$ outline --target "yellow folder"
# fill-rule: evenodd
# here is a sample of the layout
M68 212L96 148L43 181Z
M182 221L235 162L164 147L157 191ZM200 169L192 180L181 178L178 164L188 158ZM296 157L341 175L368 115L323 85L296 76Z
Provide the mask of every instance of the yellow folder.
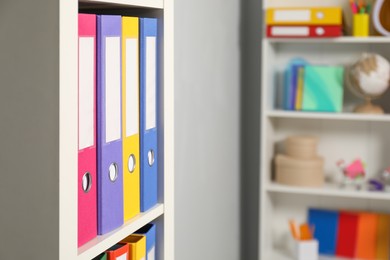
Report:
M137 234L132 234L120 242L129 244L129 260L144 260L146 256L146 236L141 235Z
M298 80L297 84L296 97L295 110L302 110L302 102L304 83L304 68L302 67L298 69Z
M310 25L342 25L342 11L341 7L320 7L316 8L306 7L300 8L271 8L267 9L266 14L266 21L267 25L303 25L301 24Z
M382 215L379 215L378 219L377 234L376 243L377 241L376 250L376 259L381 260L388 260L390 255L389 251L390 239L390 215L384 215L386 214Z
M122 124L123 146L123 181L124 189L123 193L124 199L124 220L126 221L138 214L140 211L140 166L139 121L139 44L139 19L135 17L122 17Z

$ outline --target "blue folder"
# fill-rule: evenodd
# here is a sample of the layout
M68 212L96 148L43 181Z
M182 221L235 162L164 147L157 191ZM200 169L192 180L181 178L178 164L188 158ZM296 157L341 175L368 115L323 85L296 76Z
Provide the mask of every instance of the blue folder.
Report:
M157 27L158 23L156 18L140 18L140 94L141 107L140 128L141 132L140 137L140 148L141 156L140 161L141 170L140 168L141 194L141 212L146 211L155 205L158 200L157 193L158 171L158 148L157 144L158 130L158 113L157 109L158 105L157 101L159 80L158 61L158 42Z
M146 225L134 233L139 234L146 236L146 259L144 260L152 260L156 259L155 255L156 237L156 228L155 224L148 224Z
M309 209L308 216L308 221L311 226L314 226L314 237L318 240L319 244L319 253L326 255L335 255L336 249L336 245L338 225L339 213L336 211L317 209Z

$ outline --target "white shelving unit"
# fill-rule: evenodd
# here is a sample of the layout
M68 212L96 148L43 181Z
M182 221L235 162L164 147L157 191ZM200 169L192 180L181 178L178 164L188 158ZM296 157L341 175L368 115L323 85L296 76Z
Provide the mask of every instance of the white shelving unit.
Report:
M313 64L348 65L355 61L362 52L376 52L390 60L389 38L379 37L356 38L348 36L332 39L268 39L264 36L262 43L261 120L261 127L260 208L260 237L259 258L263 260L273 259L280 260L293 259L288 249L290 234L288 224L288 219L294 219L299 222L305 222L308 208L313 207L335 209L365 210L383 212L390 212L388 205L390 198L390 193L382 192L358 191L351 189L341 189L338 184L342 177L336 165L336 161L340 159L351 161L356 158L361 158L367 165L367 172L368 178L378 176L386 167L390 166L390 115L365 115L355 114L351 111L355 105L363 102L354 96L345 88L344 108L342 113L331 113L284 111L281 107L284 70L289 60L295 57L301 57ZM288 135L305 134L315 135L320 138L318 152L325 160L324 172L328 183L322 188L308 188L294 187L278 184L273 181L273 159L276 153L283 152L283 142ZM349 1L345 0L310 1L298 0L264 0L263 5L263 13L267 7L296 6L328 6L341 5L344 10L346 26L350 26ZM380 102L387 104L390 100L387 94ZM323 257L320 259L339 259L335 257Z
M174 74L173 70L174 54L174 46L173 23L174 19L173 0L40 0L29 2L6 0L1 2L0 33L7 36L2 39L0 55L1 79L0 109L1 129L0 141L3 150L0 156L0 164L3 168L2 175L11 169L13 173L9 175L0 182L0 195L1 219L0 232L3 237L0 243L0 259L29 259L90 260L148 223L153 221L157 227L156 255L158 260L174 260ZM80 9L95 11L102 14L109 13L157 17L161 19L162 25L159 29L163 36L163 44L160 49L162 57L161 61L162 73L158 112L160 120L159 125L159 203L151 209L136 216L117 229L108 234L97 237L81 247L77 247L77 201L78 137L77 131L78 115L77 111L78 97L78 14ZM20 247L21 242L26 246Z

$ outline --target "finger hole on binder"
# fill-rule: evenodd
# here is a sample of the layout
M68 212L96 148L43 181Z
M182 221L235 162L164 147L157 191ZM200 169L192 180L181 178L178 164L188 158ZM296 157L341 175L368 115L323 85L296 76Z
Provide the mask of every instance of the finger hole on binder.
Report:
M136 164L136 160L134 154L131 154L128 159L128 169L130 173L133 173L135 169Z
M116 163L111 163L111 165L109 167L109 179L114 183L118 176L118 168Z
M148 162L149 166L153 166L153 165L155 161L155 155L153 150L149 150L148 153Z
M82 188L85 193L88 193L90 191L92 184L92 177L90 173L88 172L87 172L83 175L82 180Z

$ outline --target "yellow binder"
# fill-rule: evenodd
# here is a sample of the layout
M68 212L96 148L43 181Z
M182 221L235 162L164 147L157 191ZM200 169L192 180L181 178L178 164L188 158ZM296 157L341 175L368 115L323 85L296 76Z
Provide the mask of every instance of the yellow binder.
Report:
M376 259L381 260L385 260L389 259L390 255L390 251L389 247L390 243L390 217L389 215L381 214L378 218L377 234L376 241L377 241L376 246Z
M139 123L139 37L139 19L135 17L122 17L122 124L123 146L123 181L124 189L123 193L124 199L124 220L126 221L138 214L140 211L140 164Z
M136 234L132 234L120 242L129 244L129 260L144 260L146 256L146 237L142 235Z
M267 25L306 25L342 25L342 11L341 7L330 7L308 8L303 7L301 8L271 8L267 9L266 14L266 21Z

